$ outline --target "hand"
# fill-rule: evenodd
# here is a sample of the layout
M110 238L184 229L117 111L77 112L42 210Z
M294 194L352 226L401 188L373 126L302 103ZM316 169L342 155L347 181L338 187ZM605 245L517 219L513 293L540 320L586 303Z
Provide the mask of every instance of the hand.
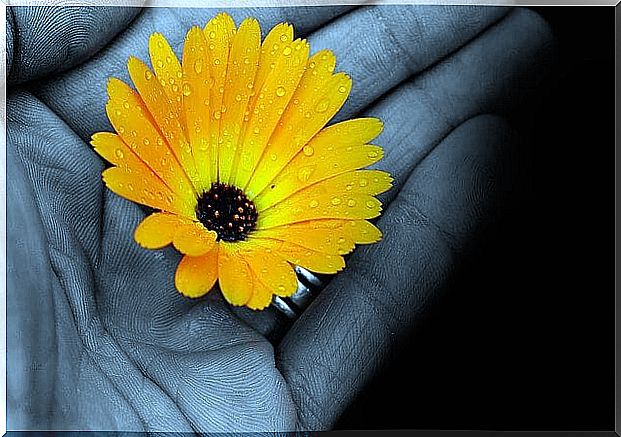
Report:
M130 54L147 61L147 40L152 31L162 32L178 50L190 25L206 23L217 11L205 9L55 8L43 14L28 8L11 8L8 20L9 86L7 91L8 247L8 429L91 429L165 431L250 431L330 428L433 298L476 230L506 189L509 150L514 138L507 123L499 116L511 109L519 98L523 104L547 68L551 36L547 25L530 10L483 7L405 7L241 9L229 11L238 24L247 15L258 17L264 33L280 21L290 21L310 41L312 52L328 47L337 54L337 69L351 74L355 86L338 120L365 114L382 118L386 129L376 141L387 153L377 167L392 172L396 186L382 197L386 211L376 224L385 233L382 243L357 249L337 276L280 340L283 319L273 308L260 313L230 307L215 290L199 301L186 299L174 289L173 276L180 257L172 248L156 251L143 250L133 240L133 231L144 216L144 210L105 189L100 179L104 164L88 144L92 132L111 130L104 111L106 79L113 76L129 81L125 63Z

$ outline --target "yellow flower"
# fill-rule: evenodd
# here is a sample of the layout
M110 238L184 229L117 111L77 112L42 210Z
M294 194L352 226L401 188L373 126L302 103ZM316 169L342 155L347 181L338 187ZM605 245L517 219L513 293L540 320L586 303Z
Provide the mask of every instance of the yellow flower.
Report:
M107 114L116 133L99 132L91 140L96 152L114 165L103 172L103 179L110 190L123 197L158 210L143 221L135 231L135 240L144 248L155 249L171 244L184 255L175 274L175 286L184 296L199 297L211 290L217 280L225 299L232 304L261 309L269 305L274 295L291 296L298 288L293 264L318 273L335 273L345 267L344 255L352 251L355 245L373 243L382 238L379 230L366 220L380 215L381 204L374 196L389 189L392 180L389 174L376 170L360 170L382 159L382 148L368 144L383 129L380 120L372 118L354 119L324 127L346 101L352 82L345 73L334 73L336 59L332 52L323 50L310 57L307 41L293 38L293 27L285 22L274 27L261 44L261 31L257 19L245 19L237 29L230 16L220 13L203 28L191 27L185 39L181 64L163 35L154 33L148 42L153 71L139 59L130 57L127 68L136 90L112 77L108 84Z

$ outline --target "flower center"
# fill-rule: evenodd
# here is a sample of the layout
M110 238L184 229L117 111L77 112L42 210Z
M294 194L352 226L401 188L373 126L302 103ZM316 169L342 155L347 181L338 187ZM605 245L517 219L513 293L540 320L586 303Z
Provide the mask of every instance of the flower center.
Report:
M209 191L204 192L199 196L196 209L197 217L199 220L207 229L215 231L218 235L217 241L223 240L229 242L244 240L249 232L253 230L256 224L258 215L254 203L246 197L243 191L234 186L221 183L213 183Z

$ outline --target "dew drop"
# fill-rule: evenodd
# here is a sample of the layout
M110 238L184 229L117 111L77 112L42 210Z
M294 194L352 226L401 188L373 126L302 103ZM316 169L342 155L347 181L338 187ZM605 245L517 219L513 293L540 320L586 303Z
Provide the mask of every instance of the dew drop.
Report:
M282 42L286 42L288 40L288 36L286 34L282 34L280 37L280 41Z
M354 207L356 205L356 201L353 199L349 199L347 203L348 206L350 207Z
M291 55L292 51L291 47L288 46L283 49L283 54L284 56L288 56Z
M190 83L184 83L182 89L183 95L187 97L188 96L191 94L192 90L190 85L188 84Z
M347 192L348 191L351 191L353 189L353 185L352 184L348 184L346 187Z
M209 34L209 36L212 40L213 39L217 36L216 35L215 31L211 31Z
M260 133L260 129L258 126L253 129L254 134L258 134Z
M162 41L160 40L158 40L157 43L158 48L160 48L160 49L164 47L164 45Z
M335 206L340 204L341 203L341 199L339 197L335 197L331 199L331 200L332 205L336 205Z
M378 153L374 151L369 151L371 152L368 152L367 156L372 159L376 158L378 155Z
M194 69L197 74L199 74L202 72L203 66L203 60L199 58L199 59L196 60L194 64Z
M127 184L127 188L131 191L134 191L134 188L132 184Z
M308 182L308 181L314 170L314 166L306 166L299 169L297 177L298 176L299 180L304 183Z
M323 99L317 104L315 108L316 112L321 113L325 112L327 109L329 105L329 100L327 99Z
M149 70L145 70L144 75L145 79L147 80L151 80L153 76L151 72ZM161 62L160 60L159 62Z
M284 96L286 92L285 88L281 86L276 89L276 95L280 97Z
M170 63L169 64L172 62L172 58L169 56L167 56L166 59L166 63Z
M340 86L338 90L339 90L340 93L345 93L347 90L348 89L344 86Z
M177 84L173 84L172 87L173 92L177 92L179 89L178 85Z
M285 291L285 287L283 285L279 285L278 288L280 292L284 292Z
M272 161L276 161L277 159L277 155L274 153L273 152L270 156L270 158Z
M366 187L368 184L368 180L364 178L361 178L359 181L360 188L361 187Z
M219 60L221 59L214 59L214 65L219 65L221 61Z
M309 204L309 207L312 208L316 208L318 205L318 201L316 200L311 200Z
M118 128L118 132L119 134L123 134L125 131L125 130L124 126L119 126Z
M371 209L372 208L375 206L373 202L369 200L369 201L366 202L366 204L367 208Z
M309 157L313 155L314 153L314 149L312 146L308 145L306 145L305 147L304 145L303 151L304 155Z
M123 151L119 148L118 147L115 151L115 155L120 159L122 159L124 155Z
M242 98L241 94L237 94L235 98L236 101L239 102L243 99Z
M222 114L221 111L217 110L218 111L214 111L213 115L216 120L219 120L220 119Z
M150 143L149 139L148 138L144 138L143 141L144 145L149 145Z

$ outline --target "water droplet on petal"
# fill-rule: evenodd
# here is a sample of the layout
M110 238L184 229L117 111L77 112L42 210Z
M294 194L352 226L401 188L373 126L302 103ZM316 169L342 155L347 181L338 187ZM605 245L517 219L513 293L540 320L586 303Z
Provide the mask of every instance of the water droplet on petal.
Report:
M306 145L305 147L304 145L303 151L304 155L309 157L313 155L314 153L314 149L312 146L308 145Z
M146 80L151 80L153 76L151 72L149 70L145 70L144 75ZM160 60L159 62L161 62Z
M373 202L369 200L369 201L366 202L366 203L367 208L371 208L370 209L374 207L375 206L374 202Z
M368 183L367 179L363 178L362 177L359 181L360 188L361 187L365 187L369 184Z
M341 199L339 197L335 197L331 199L331 200L332 205L336 205L335 206L340 204L341 203Z
M216 35L215 31L211 31L209 34L209 36L212 40L213 39L217 36Z
M308 182L309 179L313 172L315 167L313 166L307 166L300 168L297 175L299 180L304 183Z
M115 155L120 159L122 159L124 155L124 152L119 148L115 150Z
M194 64L194 69L197 74L199 74L202 72L203 64L203 60L199 58L199 59L196 60Z
M309 207L312 208L316 208L318 205L318 201L316 200L311 200L309 204Z
M345 93L347 90L345 86L340 86L338 90L340 91L338 92Z
M367 156L372 159L376 158L378 155L378 153L374 151L369 151L371 152L368 152Z
M316 112L321 113L325 112L327 109L329 105L329 100L327 99L323 99L317 104L315 108Z
M183 94L184 96L188 96L191 94L192 90L190 85L188 84L190 83L184 83L182 89Z
M283 53L284 56L287 56L291 55L292 51L291 47L288 46L284 48Z
M280 97L284 96L286 92L285 88L281 86L276 89L276 95Z
M173 92L177 92L179 89L178 85L177 84L173 84L172 87Z
M350 199L349 201L348 199L347 205L350 207L354 207L356 205L356 201L354 199Z
M288 36L286 34L282 34L280 37L280 41L282 42L286 42L288 40Z
M148 138L144 138L143 142L145 145L149 145L150 143L149 139Z
M270 156L270 158L272 161L276 161L277 159L277 155L274 153L273 152Z
M218 111L214 111L213 115L216 120L220 119L222 114L221 111L217 110Z

